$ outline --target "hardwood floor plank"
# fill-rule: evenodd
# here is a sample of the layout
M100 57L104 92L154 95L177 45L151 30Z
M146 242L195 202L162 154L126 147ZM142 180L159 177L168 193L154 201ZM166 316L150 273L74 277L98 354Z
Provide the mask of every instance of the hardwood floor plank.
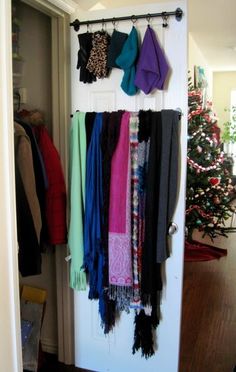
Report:
M235 246L228 250L228 255L218 260L203 262L185 262L183 296L182 321L181 340L180 363L179 372L232 372L236 363L236 244L232 244Z

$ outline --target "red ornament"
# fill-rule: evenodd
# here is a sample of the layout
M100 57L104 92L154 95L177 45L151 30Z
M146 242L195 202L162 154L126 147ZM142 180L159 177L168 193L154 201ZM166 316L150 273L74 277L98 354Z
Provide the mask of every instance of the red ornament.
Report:
M217 185L220 183L220 178L215 177L211 177L209 180L209 181L212 186L216 186Z

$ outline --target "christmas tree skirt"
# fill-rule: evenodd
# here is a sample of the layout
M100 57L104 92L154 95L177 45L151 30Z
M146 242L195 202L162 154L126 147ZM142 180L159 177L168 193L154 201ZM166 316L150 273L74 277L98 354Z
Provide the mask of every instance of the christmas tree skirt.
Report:
M227 250L225 249L212 246L195 241L190 241L192 242L185 241L185 255L184 257L185 261L191 262L196 261L194 262L201 261L206 261L220 258L227 255Z

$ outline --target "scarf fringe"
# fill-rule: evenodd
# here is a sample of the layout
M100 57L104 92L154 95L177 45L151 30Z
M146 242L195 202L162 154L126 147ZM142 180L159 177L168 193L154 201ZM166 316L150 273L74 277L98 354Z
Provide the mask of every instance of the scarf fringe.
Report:
M139 303L140 301L140 290L139 288L135 288L134 290L133 288L133 300L135 303Z
M82 269L79 271L76 269L71 268L70 275L70 284L71 288L75 289L76 290L86 290L86 284L87 286L86 278L86 274L84 270Z
M152 298L151 294L147 294L143 293L141 296L141 301L144 306L150 306L151 304L151 296Z
M133 288L129 286L122 286L110 285L108 291L109 298L114 301L116 301L116 307L117 311L126 311L128 314L130 311L130 303L132 302L133 298Z
M136 311L135 319L134 344L133 343L132 353L135 354L140 348L141 350L141 355L147 359L154 355L155 352L154 349L153 331L152 324L152 317L145 314L144 310L141 310L138 314Z
M101 326L104 331L105 335L112 331L115 326L117 314L116 309L116 302L110 299L106 290L104 290L103 297L104 306L101 308L102 303L99 300L99 312L101 316Z

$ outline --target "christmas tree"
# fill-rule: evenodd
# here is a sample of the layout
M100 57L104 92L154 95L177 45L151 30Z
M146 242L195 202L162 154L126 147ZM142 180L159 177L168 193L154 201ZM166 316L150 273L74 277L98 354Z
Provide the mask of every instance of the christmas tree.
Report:
M208 235L212 240L220 235L226 236L230 232L236 231L236 229L226 226L225 221L233 216L235 209L232 205L232 199L235 195L235 191L231 180L229 171L224 162L224 154L221 150L220 133L216 117L212 111L212 104L208 101L204 107L202 90L194 88L190 79L189 83L188 102L189 107L188 118L188 139L187 162L187 180L186 203L186 221L187 241L191 242L194 229L202 232L203 236Z

